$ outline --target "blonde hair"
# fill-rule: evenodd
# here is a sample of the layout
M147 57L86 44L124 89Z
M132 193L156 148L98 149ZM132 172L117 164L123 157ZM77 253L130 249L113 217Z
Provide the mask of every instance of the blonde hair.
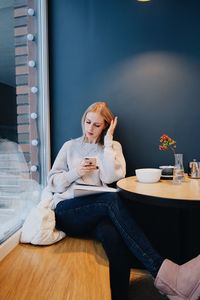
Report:
M106 126L101 135L100 140L99 142L103 144L104 137L111 122L114 118L114 116L107 104L106 102L95 102L87 108L82 117L81 124L82 125L83 137L85 134L84 124L85 122L86 116L88 112L93 112L98 113L104 118L105 124Z

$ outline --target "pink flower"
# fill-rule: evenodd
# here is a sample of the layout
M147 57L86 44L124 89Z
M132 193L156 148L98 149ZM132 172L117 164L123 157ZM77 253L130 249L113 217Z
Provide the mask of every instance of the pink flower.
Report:
M175 153L176 145L176 141L169 137L168 135L164 134L160 137L160 141L161 145L159 145L159 150L164 151L168 151L166 150L171 149L173 153Z

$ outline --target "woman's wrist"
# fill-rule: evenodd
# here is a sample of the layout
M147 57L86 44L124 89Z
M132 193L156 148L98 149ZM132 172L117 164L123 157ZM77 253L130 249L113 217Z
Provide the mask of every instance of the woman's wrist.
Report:
M105 138L104 136L104 146L107 147L112 147L113 141L113 135L109 134L106 134Z
M76 168L72 170L71 169L68 173L67 171L68 179L69 180L72 182L76 181L79 177L80 179L80 176L78 170Z

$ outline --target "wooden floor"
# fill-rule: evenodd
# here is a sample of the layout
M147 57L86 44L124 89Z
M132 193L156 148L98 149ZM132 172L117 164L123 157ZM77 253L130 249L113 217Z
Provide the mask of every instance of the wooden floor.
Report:
M18 245L0 264L0 300L46 300L110 300L109 273L107 258L101 245L97 242L89 240L83 240L67 238L51 246L37 246L22 244ZM136 276L140 276L139 272Z

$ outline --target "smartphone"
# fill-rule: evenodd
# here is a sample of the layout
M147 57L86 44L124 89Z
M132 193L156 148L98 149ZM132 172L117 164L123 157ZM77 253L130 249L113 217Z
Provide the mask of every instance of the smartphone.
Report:
M85 166L95 166L96 168L96 158L94 157L86 157L85 160Z

